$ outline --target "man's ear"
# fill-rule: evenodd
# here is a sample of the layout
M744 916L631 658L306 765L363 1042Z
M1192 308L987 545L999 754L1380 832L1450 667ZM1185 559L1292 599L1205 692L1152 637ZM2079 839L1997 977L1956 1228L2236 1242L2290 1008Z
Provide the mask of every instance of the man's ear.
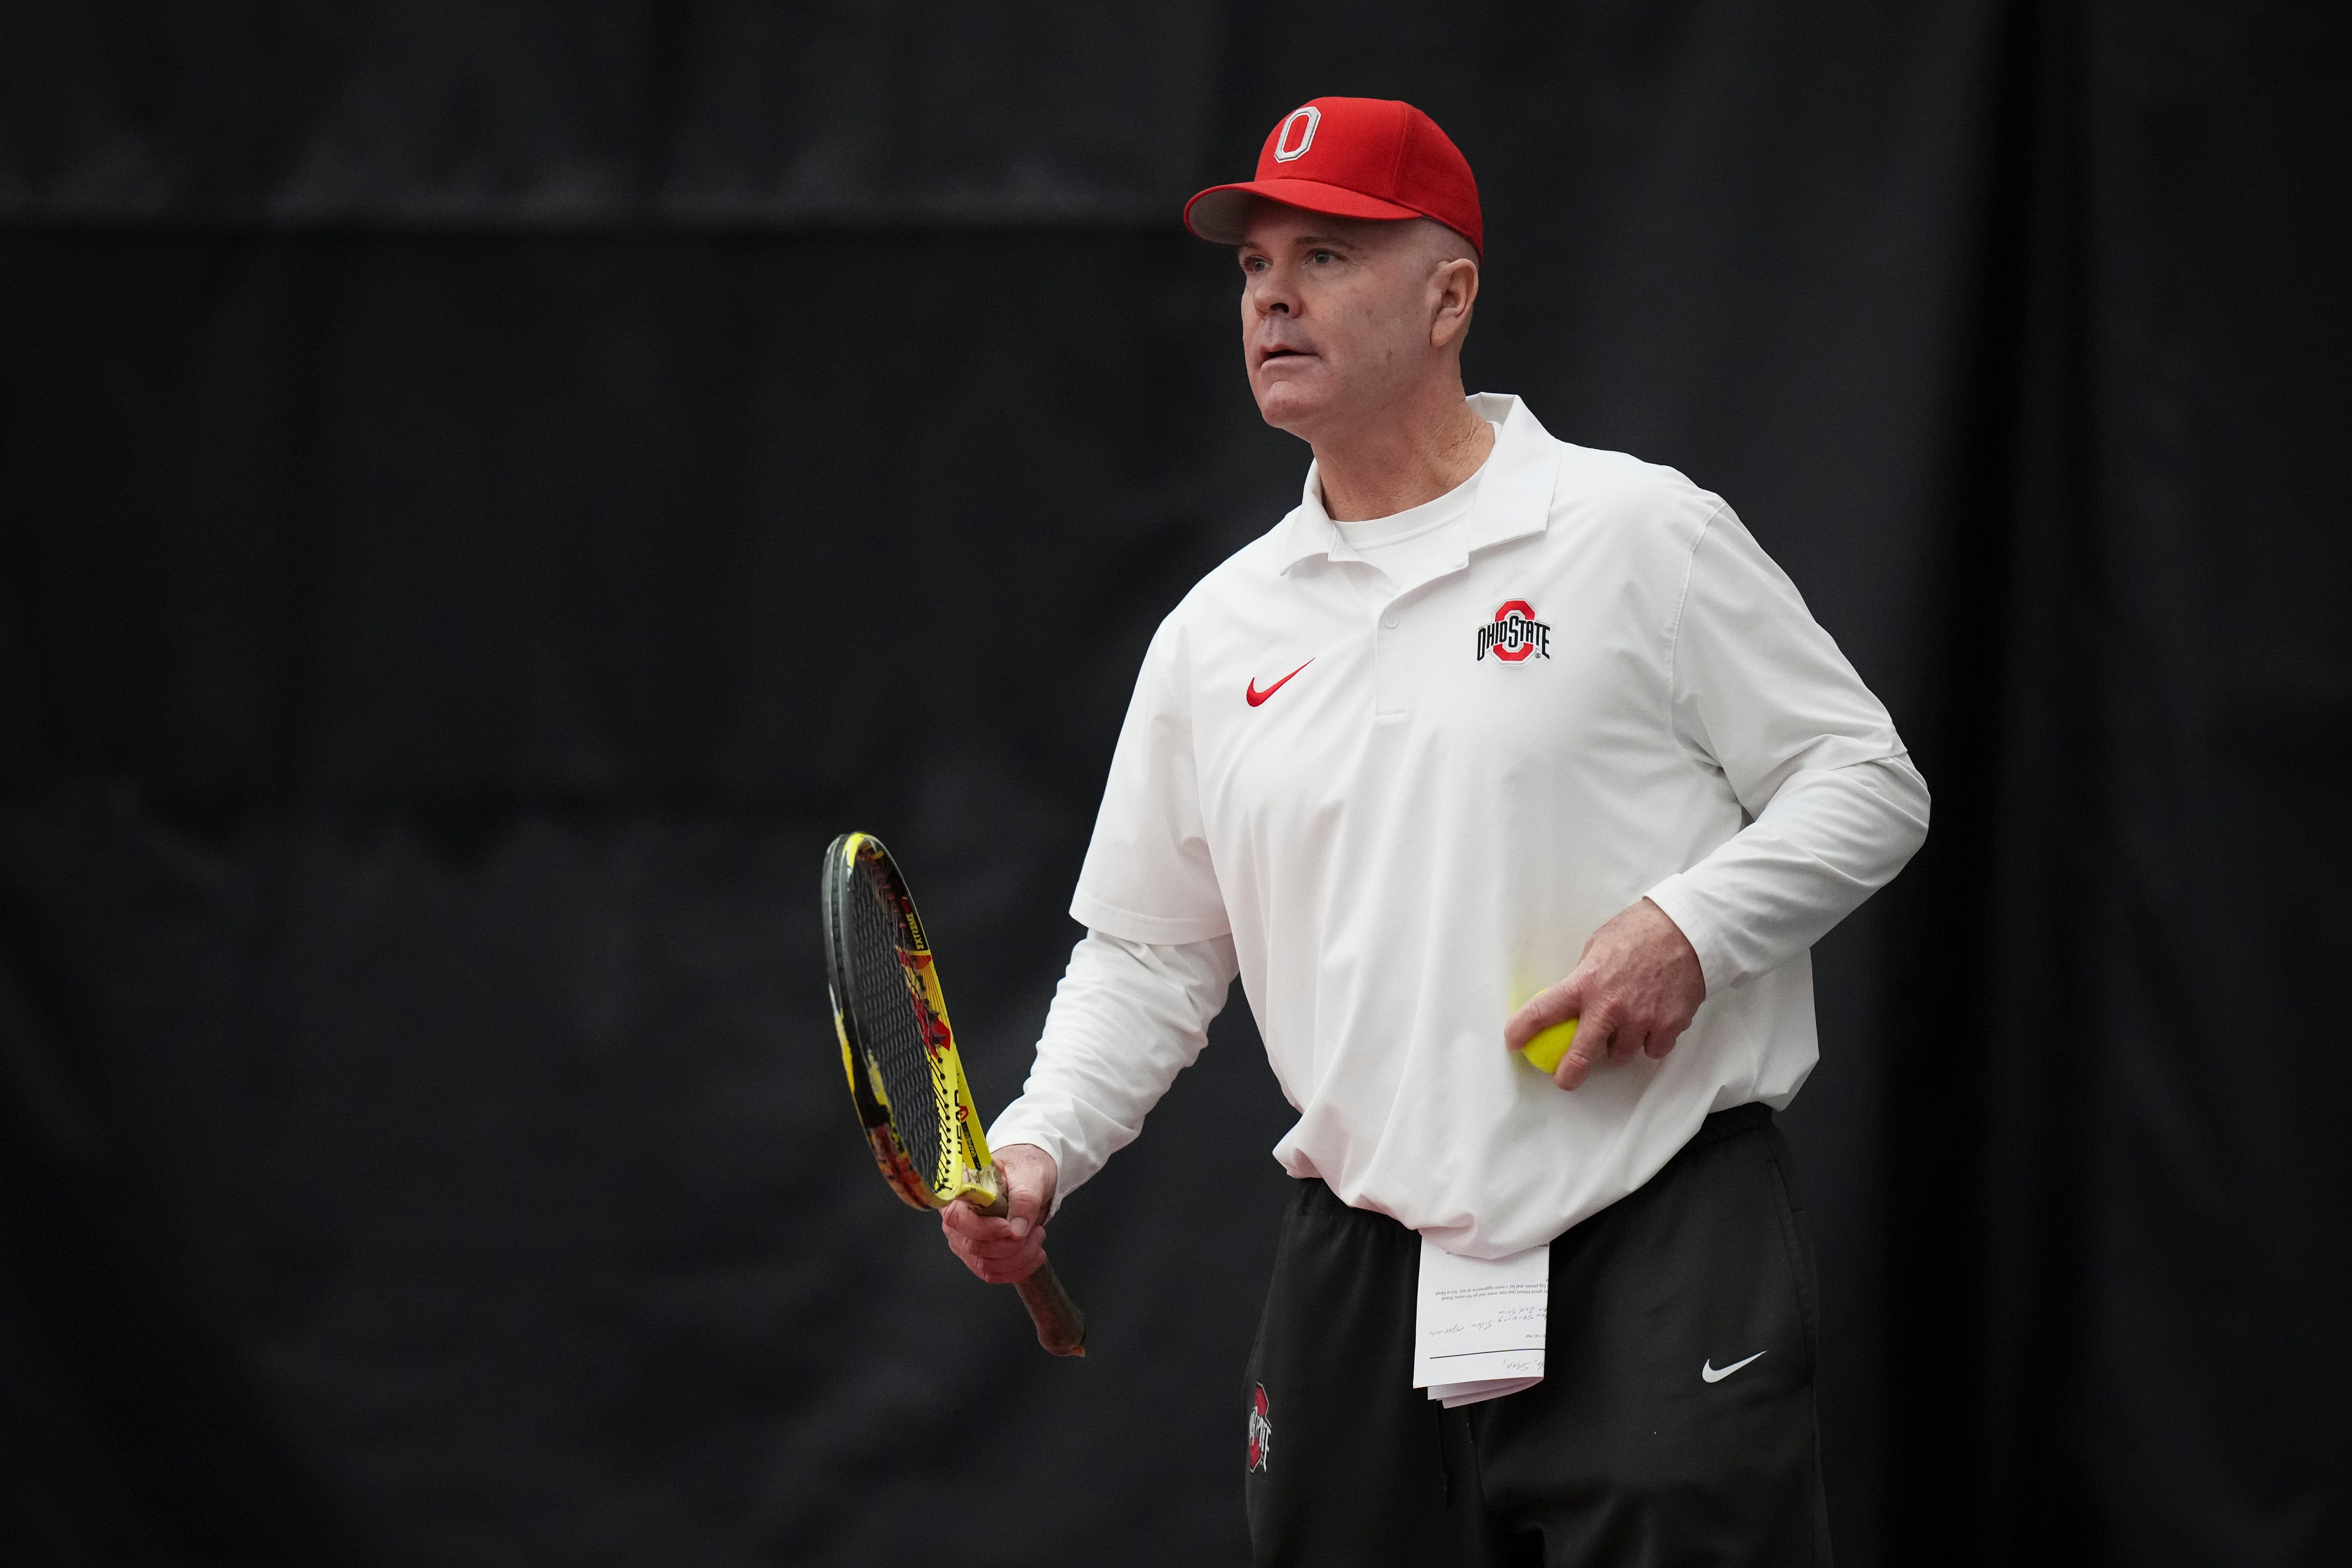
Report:
M1435 310L1433 324L1433 346L1443 348L1458 342L1467 331L1479 285L1477 262L1466 257L1454 257L1442 261L1431 275Z

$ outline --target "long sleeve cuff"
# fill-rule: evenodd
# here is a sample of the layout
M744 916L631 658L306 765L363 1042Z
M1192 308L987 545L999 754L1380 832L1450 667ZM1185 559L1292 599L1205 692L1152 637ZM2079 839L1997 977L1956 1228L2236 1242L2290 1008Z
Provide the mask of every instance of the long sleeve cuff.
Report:
M1833 768L1801 771L1788 778L1755 821L1697 864L1662 881L1646 895L1680 927L1698 956L1709 994L1777 967L1808 948L1897 873L1925 840L1930 801L1925 782L1905 754Z
M1150 944L1091 931L1076 946L1053 1003L1024 1092L1002 1112L987 1133L992 1148L1027 1142L1044 1150L1056 1162L1056 1207L1138 1134L1150 1110L1205 1045L1207 1027L1223 1007L1238 966L1231 936L1182 944Z

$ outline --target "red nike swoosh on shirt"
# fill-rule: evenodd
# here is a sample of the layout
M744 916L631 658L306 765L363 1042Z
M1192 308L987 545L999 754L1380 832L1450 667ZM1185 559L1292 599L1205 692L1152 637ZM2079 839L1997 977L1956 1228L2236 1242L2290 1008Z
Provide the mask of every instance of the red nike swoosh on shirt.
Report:
M1258 689L1253 676L1249 680L1246 695L1247 703L1253 707L1259 706L1313 661L1312 658L1263 690Z

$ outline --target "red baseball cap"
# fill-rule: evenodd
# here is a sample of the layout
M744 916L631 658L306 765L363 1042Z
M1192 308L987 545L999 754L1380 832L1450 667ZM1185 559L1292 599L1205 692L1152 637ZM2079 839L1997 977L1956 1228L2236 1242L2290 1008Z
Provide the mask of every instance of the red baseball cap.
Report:
M1429 217L1463 235L1483 257L1483 220L1475 179L1464 155L1428 115L1402 101L1353 98L1319 98L1297 108L1281 121L1264 143L1254 181L1208 188L1192 196L1183 213L1185 224L1196 236L1219 243L1236 244L1244 238L1251 198L1261 197L1303 210L1356 218L1391 220Z

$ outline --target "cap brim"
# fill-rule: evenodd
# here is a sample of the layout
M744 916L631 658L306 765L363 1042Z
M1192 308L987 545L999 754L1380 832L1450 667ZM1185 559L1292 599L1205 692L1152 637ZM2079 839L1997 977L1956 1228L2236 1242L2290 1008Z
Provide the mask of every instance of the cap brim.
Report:
M1426 216L1415 209L1340 187L1307 180L1265 180L1211 187L1193 195L1182 213L1185 225L1197 237L1219 244L1238 244L1244 238L1252 200L1260 198L1306 211L1351 218L1394 221Z

